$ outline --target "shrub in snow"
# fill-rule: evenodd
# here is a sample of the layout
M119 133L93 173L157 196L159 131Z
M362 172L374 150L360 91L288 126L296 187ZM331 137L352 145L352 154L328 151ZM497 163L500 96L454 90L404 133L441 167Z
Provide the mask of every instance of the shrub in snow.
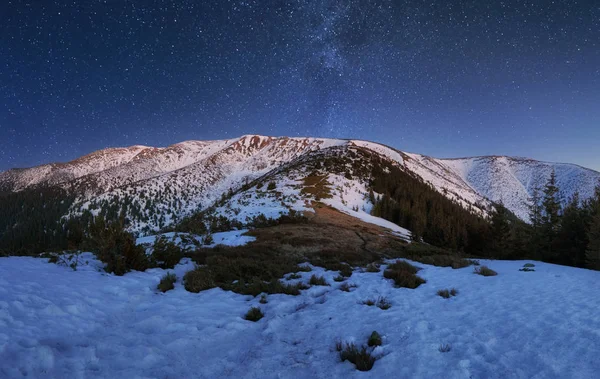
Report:
M388 267L384 272L384 276L385 278L394 280L396 287L401 287L414 289L427 281L415 274L419 270L417 267L413 266L407 262L399 260L395 263L388 266Z
M339 288L342 291L346 292L350 292L351 287L352 288L356 288L357 286L354 284L349 284L346 282L342 284L341 284Z
M323 276L320 276L312 275L309 281L310 286L311 285L320 286L329 286L329 285Z
M346 278L340 275L339 275L335 277L334 278L333 280L337 282L343 282Z
M479 267L475 267L474 272L476 274L484 276L496 276L497 274L498 273L491 269L486 266L477 266Z
M302 277L303 276L297 273L293 273L289 275L288 275L286 279L288 280L301 279Z
M367 265L365 271L368 272L372 273L376 273L380 272L380 269L378 264L374 263L371 263Z
M162 277L157 287L162 293L166 292L170 290L174 289L174 284L176 281L176 275L173 273L168 273Z
M426 264L441 267L449 267L456 269L478 264L477 262L469 259L466 259L457 254L444 249L430 245L414 242L405 247L404 249L398 257L400 258L404 258L420 262Z
M443 353L450 352L451 350L451 345L449 344L441 344L438 350Z
M207 232L202 238L202 244L205 245L211 245L214 243L214 239L212 234Z
M376 306L379 308L383 310L387 310L387 309L391 308L391 304L387 298L385 297L380 297L377 299Z
M89 232L89 237L85 244L105 265L105 271L118 275L122 275L131 270L144 271L150 267L150 262L145 252L143 247L137 245L133 236L124 230L122 222L106 223L102 217L97 217L90 227Z
M181 248L171 241L169 241L166 237L162 236L155 241L152 255L152 259L155 261L157 266L166 269L173 269L175 265L179 263L183 255Z
M446 289L438 290L437 293L440 296L446 299L447 299L458 294L458 289L457 291L454 287L450 290Z
M298 265L297 270L303 272L311 272L312 270L312 268L310 266L306 265Z
M268 192L269 191L272 191L276 189L276 183L274 181L270 181L267 187Z
M336 345L336 349L339 353L341 361L343 362L347 360L355 365L356 369L360 371L367 371L371 370L377 358L371 355L370 349L364 345L359 349L354 343L350 343L342 344L342 342L338 342Z
M198 267L194 270L190 271L186 273L183 279L184 286L187 291L195 293L212 288L216 287L215 280L212 273L208 268L204 267Z
M372 299L370 299L363 301L363 305L364 304L368 306L374 306L374 305L383 310L387 310L387 309L391 308L391 304L387 298L385 297L378 297L376 300Z
M528 272L533 272L536 270L528 267L524 267L520 269L519 270L519 271Z
M339 271L341 276L345 277L349 277L352 275L353 271L352 267L347 264L343 264Z
M268 302L267 296L266 294L262 294L259 301L262 304L267 304Z
M380 335L377 331L373 331L368 340L368 346L373 347L382 345L382 339Z
M535 267L535 265L531 263L525 263L523 267L527 268L531 268Z
M264 315L260 308L256 307L252 307L246 314L244 318L249 321L256 322L260 320L260 319L264 317Z

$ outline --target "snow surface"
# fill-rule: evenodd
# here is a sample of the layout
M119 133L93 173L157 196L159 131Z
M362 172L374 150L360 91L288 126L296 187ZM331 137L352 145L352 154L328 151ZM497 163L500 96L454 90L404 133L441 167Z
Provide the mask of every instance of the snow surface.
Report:
M521 219L529 222L529 211L530 199L534 192L535 188L541 189L547 182L553 171L556 173L557 185L560 189L563 200L567 200L577 192L583 200L593 196L595 186L600 184L600 173L576 165L536 161L530 159L498 156L500 157L481 157L437 160L459 176L480 194L495 202L501 202Z
M349 180L340 175L330 174L327 180L330 183L339 183L331 189L332 198L320 200L324 203L340 211L366 222L389 229L396 235L410 242L412 233L408 230L390 221L374 216L370 214L374 205L368 199L368 190L365 183L359 180Z
M313 287L298 296L269 295L267 304L259 304L259 299L214 289L195 294L186 292L179 279L173 291L162 294L154 289L165 271L160 269L129 273L120 278L97 271L98 262L87 256L90 264L73 271L69 268L47 263L45 259L12 257L0 259L0 378L333 378L337 377L358 378L596 378L600 369L600 297L600 272L558 266L536 262L535 272L518 272L524 262L481 261L500 273L495 278L474 275L471 268L455 270L424 265L419 274L429 281L415 290L394 288L380 273L354 273L348 281L359 286L347 294L331 279L339 273L315 268L313 272L301 273L304 282L314 273L324 275L332 287ZM340 362L335 346L335 340L365 344L373 329L383 335L383 345L374 351L379 358L370 372L357 372L349 362ZM362 301L384 295L393 305L388 311L362 305ZM256 323L244 320L243 315L252 306L261 306L266 316ZM436 295L436 290L451 287L459 289L458 296L446 300ZM173 271L180 278L194 265L184 259ZM441 344L451 344L451 351L443 354L438 350Z
M224 232L220 232L212 234L214 243L208 245L202 244L204 236L193 235L186 233L178 233L172 232L156 235L148 236L137 238L136 243L139 245L146 244L153 245L156 240L162 236L163 236L172 242L179 245L184 245L181 236L186 236L195 239L201 247L214 247L218 245L233 246L241 246L256 240L255 237L243 235L249 231L246 229L235 230ZM193 248L194 246L187 245L182 247L187 248L185 247Z

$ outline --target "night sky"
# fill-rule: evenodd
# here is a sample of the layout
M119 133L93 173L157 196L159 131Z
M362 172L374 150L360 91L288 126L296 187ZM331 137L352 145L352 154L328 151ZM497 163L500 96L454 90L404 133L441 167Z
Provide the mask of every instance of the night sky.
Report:
M249 134L354 138L378 141L403 150L441 157L501 154L575 163L600 170L600 0L460 1L439 0L419 1L267 1L166 1L88 0L66 1L36 0L0 1L0 170L68 160L101 148L137 144L163 146L189 139L223 139Z

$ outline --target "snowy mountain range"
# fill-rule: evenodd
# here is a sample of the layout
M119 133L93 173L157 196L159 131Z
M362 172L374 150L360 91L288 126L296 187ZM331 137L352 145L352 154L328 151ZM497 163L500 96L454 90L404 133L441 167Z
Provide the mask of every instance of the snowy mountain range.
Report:
M213 207L221 214L243 221L262 213L270 217L291 209L304 210L312 200L318 199L347 213L360 213L367 218L372 206L368 200L370 163L375 156L432 185L436 190L474 212L485 214L493 207L491 201L500 202L526 222L528 205L534 189L542 187L554 170L562 196L566 199L578 192L583 199L590 197L600 180L600 173L577 165L542 162L530 159L498 156L451 159L439 159L423 155L403 152L384 145L366 141L312 138L269 137L256 135L247 135L238 138L212 141L187 141L164 148L137 146L101 150L66 163L54 163L26 169L15 169L0 173L0 192L12 192L47 186L59 186L77 196L68 214L76 215L86 210L97 213L102 207L117 206L133 220L132 231L143 232L157 230L197 211ZM269 192L265 187L272 182L275 188Z

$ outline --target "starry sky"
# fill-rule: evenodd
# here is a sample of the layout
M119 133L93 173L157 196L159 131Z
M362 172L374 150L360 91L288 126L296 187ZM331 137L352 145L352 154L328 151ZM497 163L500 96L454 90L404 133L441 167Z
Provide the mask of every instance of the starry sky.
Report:
M105 147L142 145L163 146L189 139L224 139L249 134L353 138L377 141L407 151L442 157L455 157L498 154L575 163L600 170L600 2L593 0L468 1L306 0L176 0L81 0L73 1L33 0L4 0L0 2L0 170L68 160Z

